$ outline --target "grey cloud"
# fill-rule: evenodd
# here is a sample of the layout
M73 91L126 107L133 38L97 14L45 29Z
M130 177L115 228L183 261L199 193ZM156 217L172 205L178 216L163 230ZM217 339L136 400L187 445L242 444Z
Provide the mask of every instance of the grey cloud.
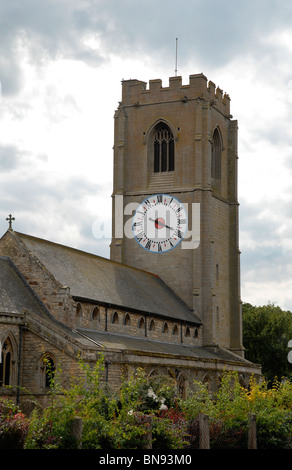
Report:
M72 177L54 181L45 174L40 174L36 176L28 176L24 178L17 176L14 182L2 180L0 186L0 237L8 228L6 217L11 213L16 219L13 225L16 230L33 235L46 238L66 244L70 244L66 237L68 233L72 232L75 238L80 239L78 248L104 256L109 256L108 240L94 237L92 230L93 223L99 215L98 206L95 211L86 208L86 200L108 192L110 198L111 188L106 188L99 183L95 184L82 177Z
M33 175L22 178L21 174L16 177L11 189L11 182L1 182L0 195L0 208L8 210L9 205L16 206L21 210L41 211L45 211L51 204L56 205L60 204L77 205L82 205L82 199L94 195L98 194L104 190L100 185L91 183L84 178L78 177L73 177L67 180L56 180L55 183L47 182L50 180L49 175L38 173L37 177Z
M255 243L274 242L275 240L279 240L279 236L277 233L279 226L269 215L265 215L265 204L261 203L256 203L252 204L248 203L242 198L240 208L240 228L241 232L246 232ZM272 213L274 208L268 207L272 210L267 212L268 214Z
M9 172L17 167L19 163L21 156L19 149L15 146L9 145L0 145L0 172Z
M17 169L20 175L22 171L30 169L32 172L32 170L38 161L47 162L49 157L44 153L34 154L29 154L29 152L20 148L15 145L10 145L0 144L0 174L11 172ZM19 175L12 177L12 181L16 182L19 177ZM6 183L2 181L1 185L1 189L3 189Z
M61 57L82 59L83 55L88 62L89 59L97 65L102 61L99 52L85 47L83 43L84 35L90 32L95 34L96 30L91 22L75 22L74 13L85 10L87 3L75 1L53 2L49 0L29 0L25 2L18 0L11 2L0 0L0 75L3 95L15 94L20 90L22 79L22 46L29 55L31 63L40 64L49 58ZM87 10L86 15L90 17Z
M48 0L25 0L15 0L11 2L0 0L0 24L1 80L3 84L3 93L15 93L21 86L21 62L20 50L16 48L18 39L22 38L23 42L29 51L32 62L40 62L48 57L53 58L59 56L84 61L91 65L98 66L109 51L124 56L137 56L145 53L162 68L172 69L174 61L174 43L176 35L180 37L179 62L194 61L204 67L214 67L223 65L246 51L247 47L252 45L252 53L261 60L279 52L279 48L265 45L262 39L265 35L289 26L292 13L292 5L290 1L260 0L253 2L236 2L229 0L210 0L206 2L201 0L171 1L141 0L137 1L95 0L53 2ZM89 36L94 36L101 41L101 51L86 42Z
M243 284L247 279L255 282L276 281L280 283L291 279L292 271L292 244L289 244L290 236L290 222L289 209L291 206L291 201L286 201L276 200L270 203L268 212L264 203L250 204L243 200L241 204L240 215L240 238L241 260L241 268ZM284 243L285 238L288 243Z
M120 2L108 1L97 2L104 7L103 12L113 25L112 30L108 30L104 40L113 50L128 53L137 54L142 51L152 56L154 61L159 61L164 65L173 63L174 39L177 34L180 39L179 58L183 61L198 59L203 66L221 66L243 53L252 44L253 48L252 53L256 55L258 60L262 60L263 51L268 57L270 47L266 48L262 40L264 36L284 27L290 27L290 20L292 12L291 3L287 0L276 2L272 0L258 0L254 2L236 2L229 0L211 0L207 2L202 0L187 0L182 3L178 1L161 0L158 5L157 0Z

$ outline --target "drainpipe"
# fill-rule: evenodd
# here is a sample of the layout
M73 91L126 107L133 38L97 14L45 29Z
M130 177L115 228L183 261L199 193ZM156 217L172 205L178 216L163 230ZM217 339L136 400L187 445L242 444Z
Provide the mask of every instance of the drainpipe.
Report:
M106 383L108 383L109 369L109 365L112 363L107 360L105 360L106 377Z
M17 390L16 404L19 405L20 399L20 391L21 373L21 369L22 351L22 345L23 333L24 325L19 325L19 346L18 371Z

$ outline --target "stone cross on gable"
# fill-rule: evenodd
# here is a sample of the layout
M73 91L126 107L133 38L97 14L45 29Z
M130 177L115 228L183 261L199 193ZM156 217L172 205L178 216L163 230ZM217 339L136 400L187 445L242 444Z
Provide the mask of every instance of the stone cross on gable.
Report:
M6 219L9 223L9 229L12 229L12 221L16 220L14 219L16 218L12 217L11 213Z

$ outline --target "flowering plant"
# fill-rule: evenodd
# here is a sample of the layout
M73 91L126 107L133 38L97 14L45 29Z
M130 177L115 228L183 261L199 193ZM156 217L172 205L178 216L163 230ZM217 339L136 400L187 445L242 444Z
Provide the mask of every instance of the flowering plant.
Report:
M19 449L23 448L25 440L28 430L28 419L21 413L19 411L12 402L10 402L6 399L0 400L0 449Z

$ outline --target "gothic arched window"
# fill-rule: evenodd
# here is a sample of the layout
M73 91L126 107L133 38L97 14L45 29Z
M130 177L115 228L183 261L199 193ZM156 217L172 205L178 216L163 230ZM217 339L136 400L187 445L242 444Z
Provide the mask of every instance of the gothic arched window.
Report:
M145 321L143 317L141 317L138 324L139 329L141 329L145 327Z
M184 399L186 398L187 380L184 374L182 373L178 376L177 381L177 385L178 393L179 397Z
M213 134L212 152L211 171L211 178L214 180L220 180L221 178L221 159L222 147L221 138L218 129L216 128Z
M178 327L175 323L173 330L173 335L178 335Z
M11 342L9 338L7 338L3 345L2 350L0 366L0 386L5 386L11 385L12 362L12 346Z
M118 324L119 322L119 317L116 311L113 313L112 319L112 323L114 324Z
M76 316L78 317L82 317L82 307L80 303L78 303L76 307Z
M153 144L154 164L154 173L174 171L175 161L174 142L174 138L172 133L168 125L161 122L155 127L154 132Z
M168 324L165 322L163 325L163 329L162 330L164 334L167 334L168 332Z
M155 329L155 324L153 319L151 319L149 326L149 330L152 331L156 330Z
M41 370L42 378L41 376L42 385L43 387L48 388L52 387L54 383L55 371L55 361L51 354L50 353L46 353L41 359Z
M94 320L100 321L100 312L98 307L94 307L92 312L91 319Z
M130 323L130 315L127 313L126 312L124 319L124 325L128 325L126 326L130 325L131 321Z

